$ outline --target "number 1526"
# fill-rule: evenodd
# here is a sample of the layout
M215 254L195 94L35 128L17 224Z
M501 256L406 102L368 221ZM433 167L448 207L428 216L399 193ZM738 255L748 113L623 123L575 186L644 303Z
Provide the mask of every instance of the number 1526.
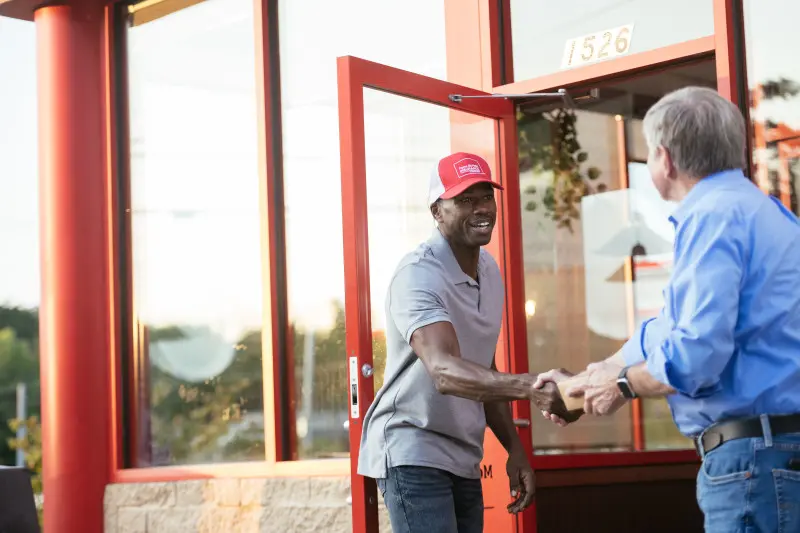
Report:
M630 49L633 28L633 24L627 25L575 38L569 39L566 44L561 68L566 68L590 63L628 53Z

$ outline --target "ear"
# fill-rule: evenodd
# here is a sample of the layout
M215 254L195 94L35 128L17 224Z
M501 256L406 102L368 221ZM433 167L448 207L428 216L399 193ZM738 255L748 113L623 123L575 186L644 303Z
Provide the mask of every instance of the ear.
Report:
M657 149L657 154L661 163L664 168L666 176L671 179L675 179L677 176L677 170L672 159L670 152L663 146L659 146Z

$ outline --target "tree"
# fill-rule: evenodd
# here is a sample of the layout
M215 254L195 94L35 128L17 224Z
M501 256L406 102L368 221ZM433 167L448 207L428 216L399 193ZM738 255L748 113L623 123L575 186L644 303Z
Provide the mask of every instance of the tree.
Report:
M155 464L201 462L264 460L264 439L263 426L247 422L246 415L252 409L263 412L263 383L261 337L261 331L252 331L245 334L234 347L236 355L229 367L219 375L198 383L192 383L175 377L151 365L150 388L150 408ZM151 343L194 334L198 328L173 326L149 331ZM237 429L231 426L242 424Z
M38 416L40 408L39 389L39 371L38 342L36 338L28 339L20 339L15 330L10 327L0 327L0 419L7 422L17 417L17 398L16 391L18 382L27 384L28 414L32 416ZM7 442L16 435L7 424L0 424L0 461L5 465L16 464L15 451ZM24 321L15 323L22 326L22 330L29 334L37 330L26 330ZM22 313L5 314L18 318L24 316Z
M301 413L303 409L303 385L314 387L310 394L312 404L306 411L312 413L311 418L331 417L334 430L314 435L309 447L302 449L300 456L310 457L328 453L340 453L349 449L349 439L348 434L341 425L349 416L348 374L345 321L345 310L341 301L333 301L334 319L331 328L326 332L314 331L314 364L312 381L309 385L303 382L303 365L307 363L303 358L307 332L299 328L293 330L295 393L296 398L291 399L295 406L295 413ZM384 332L373 332L372 350L373 354L374 383L376 391L382 383L386 360L386 347Z
M25 465L32 474L31 483L34 494L41 497L43 491L42 474L42 450L41 427L37 416L32 416L25 420L13 419L8 424L10 429L15 433L19 428L24 426L26 431L23 438L16 438L8 439L7 443L12 450L22 450L25 457ZM37 513L40 526L43 526L43 509L42 500L37 497Z
M553 220L558 228L565 228L573 232L572 221L580 218L578 207L582 198L595 192L603 192L606 188L605 184L599 184L595 189L591 184L602 174L598 168L592 166L583 171L580 166L588 160L588 153L583 151L577 137L576 118L575 110L560 108L552 112L544 112L533 114L525 114L521 110L517 112L519 157L520 171L532 170L538 173L545 172L552 173L551 181L546 187L541 198L545 211L545 216ZM537 197L538 191L535 186L531 186L522 191L527 200L524 204L524 210L535 211L538 207Z

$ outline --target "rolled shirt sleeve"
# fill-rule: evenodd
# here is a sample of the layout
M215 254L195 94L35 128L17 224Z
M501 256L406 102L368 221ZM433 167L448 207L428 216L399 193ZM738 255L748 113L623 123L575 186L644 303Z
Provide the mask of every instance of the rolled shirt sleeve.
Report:
M442 284L447 282L436 268L423 260L406 265L397 272L390 285L389 294L389 311L398 329L410 345L412 334L419 328L438 322L452 322L441 298L443 293Z
M631 366L645 361L647 356L646 341L647 328L650 323L655 320L655 317L646 320L638 326L636 330L629 340L623 345L622 352L626 366Z
M665 294L665 306L659 316L644 323L622 349L627 364L635 364L644 360L651 375L659 381L690 397L703 397L714 393L720 385L720 377L734 352L734 335L738 317L739 295L743 272L744 249L741 226L727 214L715 212L698 212L690 215L679 224L676 232L674 270Z

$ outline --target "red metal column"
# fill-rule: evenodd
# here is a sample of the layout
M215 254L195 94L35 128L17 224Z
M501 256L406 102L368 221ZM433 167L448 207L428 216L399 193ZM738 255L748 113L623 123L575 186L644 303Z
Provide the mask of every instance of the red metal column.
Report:
M35 11L38 55L40 202L42 297L40 316L44 486L46 503L45 530L51 533L103 533L103 494L111 473L110 356L109 240L104 159L104 4L73 0L72 5L46 6Z

